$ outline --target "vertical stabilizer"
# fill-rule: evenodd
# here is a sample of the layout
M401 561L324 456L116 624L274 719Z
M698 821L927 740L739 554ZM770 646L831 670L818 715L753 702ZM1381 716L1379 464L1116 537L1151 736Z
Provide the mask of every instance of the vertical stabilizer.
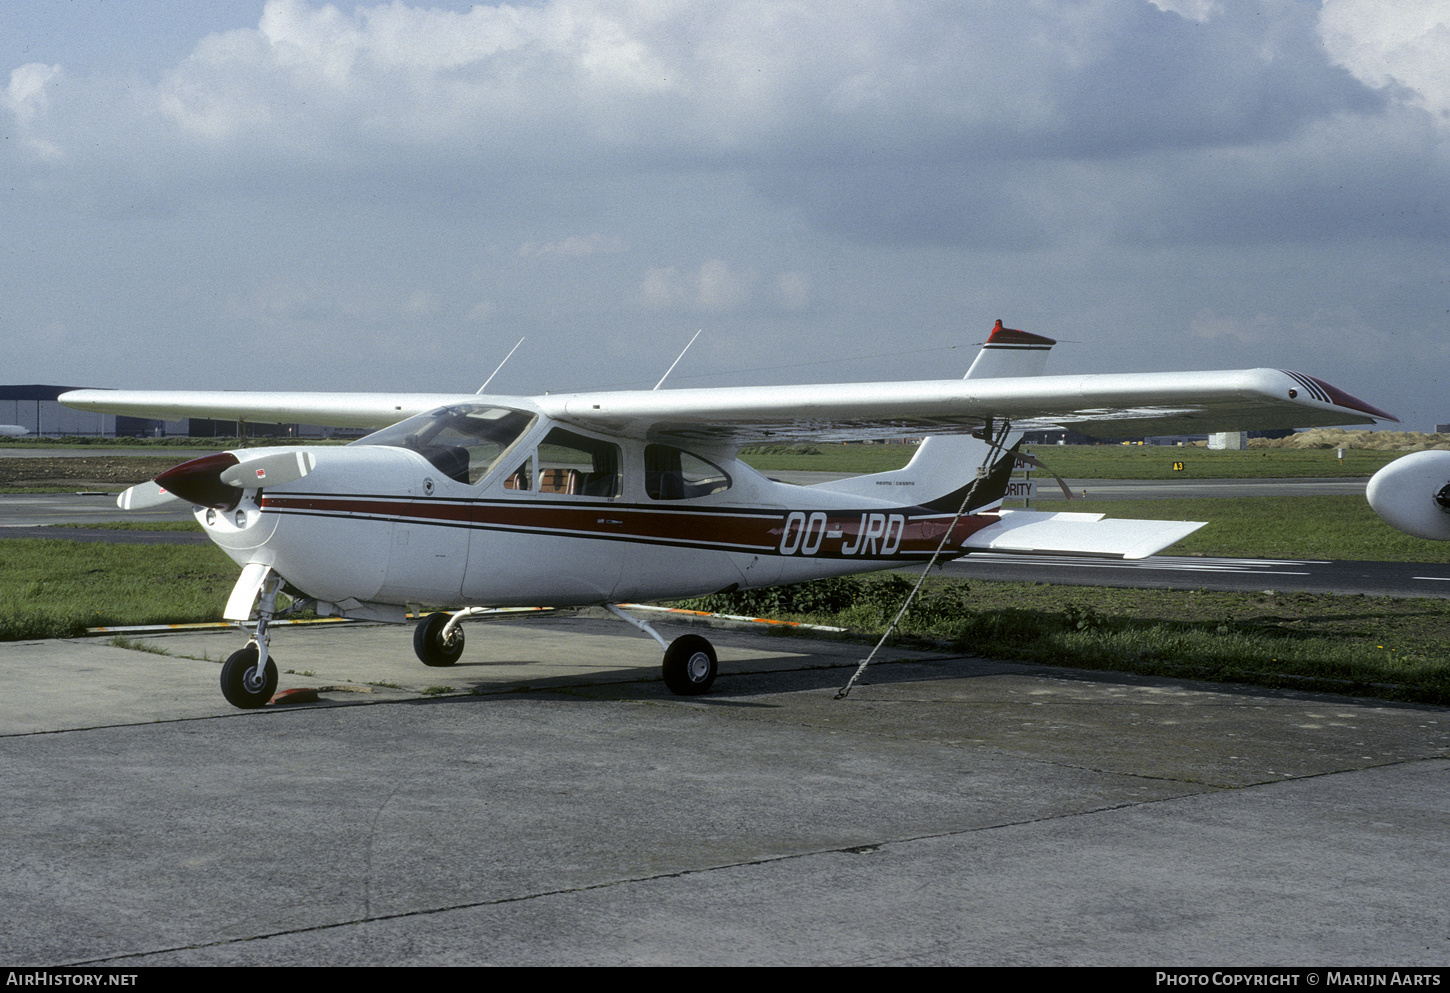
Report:
M1005 327L999 319L964 379L981 379L1038 376L1043 373L1048 352L1057 341L1044 336Z

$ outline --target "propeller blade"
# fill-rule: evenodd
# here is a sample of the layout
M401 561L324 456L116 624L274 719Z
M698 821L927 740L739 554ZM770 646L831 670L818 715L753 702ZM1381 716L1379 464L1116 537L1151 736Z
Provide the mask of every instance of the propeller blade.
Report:
M306 451L287 451L251 459L220 472L220 481L228 486L250 489L266 486L278 486L304 477L315 468L315 457Z
M143 510L175 503L184 503L188 502L168 491L153 480L130 487L118 494L117 503L122 510Z

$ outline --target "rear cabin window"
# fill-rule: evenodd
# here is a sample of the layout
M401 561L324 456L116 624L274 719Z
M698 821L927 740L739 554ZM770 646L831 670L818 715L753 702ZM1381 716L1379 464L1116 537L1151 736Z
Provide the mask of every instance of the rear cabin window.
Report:
M731 482L729 475L710 462L683 450L663 445L648 445L645 449L645 487L647 495L653 500L679 500L705 496L729 489Z
M536 492L544 493L607 498L619 497L621 490L621 451L618 445L582 436L561 428L556 428L550 431L537 450L538 465Z

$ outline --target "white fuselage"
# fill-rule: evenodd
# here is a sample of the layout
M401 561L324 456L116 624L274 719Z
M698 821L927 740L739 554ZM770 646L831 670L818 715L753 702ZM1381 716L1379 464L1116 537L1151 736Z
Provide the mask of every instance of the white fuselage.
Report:
M655 499L648 493L644 444L618 440L622 455L617 495L602 497L513 487L515 464L547 464L547 453L535 447L551 424L545 420L512 450L505 467L472 484L451 479L416 451L383 446L309 447L315 466L309 475L279 487L247 491L235 509L197 511L209 536L240 564L261 563L272 567L297 588L322 601L449 606L576 605L689 596L870 570L929 557L956 514L904 505L897 501L775 482L722 452L706 453L729 478L728 489L686 499ZM997 520L995 515L980 515L957 523L962 536ZM242 462L279 449L234 451Z

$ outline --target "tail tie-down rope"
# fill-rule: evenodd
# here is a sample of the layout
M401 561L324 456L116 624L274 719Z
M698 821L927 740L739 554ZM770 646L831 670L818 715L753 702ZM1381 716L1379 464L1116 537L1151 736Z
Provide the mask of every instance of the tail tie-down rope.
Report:
M896 616L867 657L861 661L858 667L845 685L838 692L833 699L838 700L845 699L874 657L896 630L931 570L937 563L958 522L966 513L979 484L989 475L992 467L1001 453L1005 440L1010 432L1010 421L1004 421L1000 430L990 441L987 453L964 497L959 508L913 588L907 596ZM991 425L989 420L984 433L991 437Z

